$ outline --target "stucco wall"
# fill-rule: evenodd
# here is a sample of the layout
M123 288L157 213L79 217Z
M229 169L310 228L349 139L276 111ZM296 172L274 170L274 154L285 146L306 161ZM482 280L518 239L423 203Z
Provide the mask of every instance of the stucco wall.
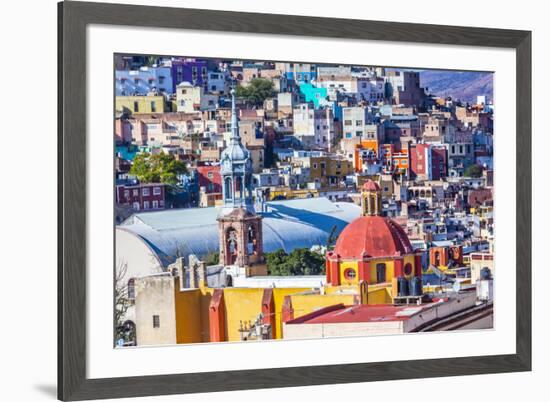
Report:
M176 344L176 322L174 290L174 278L167 276L165 277L149 277L147 280L141 279L136 280L136 328L137 342L138 346L149 345ZM154 329L153 322L153 316L159 315L159 327Z

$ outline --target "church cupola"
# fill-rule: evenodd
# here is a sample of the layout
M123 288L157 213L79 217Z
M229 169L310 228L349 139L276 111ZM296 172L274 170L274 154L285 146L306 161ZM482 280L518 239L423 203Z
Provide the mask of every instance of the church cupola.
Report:
M382 216L382 203L381 190L379 184L370 179L362 186L361 198L362 216Z
M223 204L224 213L228 213L237 208L245 208L251 211L253 210L252 193L252 162L250 153L242 143L239 131L239 120L237 112L235 96L235 89L231 88L232 106L231 129L230 141L228 145L221 154L221 172L222 180Z

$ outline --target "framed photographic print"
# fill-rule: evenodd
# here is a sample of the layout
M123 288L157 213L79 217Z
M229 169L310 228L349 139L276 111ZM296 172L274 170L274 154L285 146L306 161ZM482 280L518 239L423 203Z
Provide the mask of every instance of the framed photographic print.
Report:
M79 2L59 2L59 400L74 400L204 392L525 371L531 367L531 33L525 31Z

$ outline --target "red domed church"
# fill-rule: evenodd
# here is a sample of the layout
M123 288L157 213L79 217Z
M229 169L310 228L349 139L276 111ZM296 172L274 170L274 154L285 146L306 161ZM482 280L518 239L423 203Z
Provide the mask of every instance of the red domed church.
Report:
M422 274L420 253L415 253L411 244L405 232L400 225L388 217L381 216L382 203L380 186L370 179L364 184L361 195L362 211L362 216L348 224L338 237L334 250L327 253L327 282L334 286L343 285L356 285L362 281L370 285L389 282L394 278L404 277L408 279Z

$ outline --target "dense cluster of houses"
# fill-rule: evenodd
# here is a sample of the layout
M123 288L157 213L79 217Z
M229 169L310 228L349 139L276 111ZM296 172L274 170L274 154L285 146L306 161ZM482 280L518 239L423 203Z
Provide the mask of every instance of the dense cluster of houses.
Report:
M411 239L420 242L450 242L475 245L492 237L493 163L493 107L482 94L474 105L455 99L437 97L421 86L421 72L371 67L330 66L301 63L260 62L172 57L158 58L117 56L115 77L117 205L121 220L132 213L169 208L204 207L215 206L221 202L222 188L219 160L231 134L231 109L229 91L233 84L248 89L259 81L269 81L272 91L266 96L253 99L245 97L237 98L240 135L252 158L253 186L257 200L326 197L333 201L359 202L358 190L369 178L379 183L383 194L383 213L401 221ZM141 183L129 173L134 157L141 152L170 154L188 166L179 184Z
M117 56L115 65L116 229L117 261L123 261L131 304L121 328L129 327L121 342L131 346L137 344L205 342L248 339L251 331L243 322L263 330L262 339L317 337L313 330L320 323L333 323L332 311L346 304L371 315L348 319L362 328L388 314L401 314L399 303L414 300L423 308L440 307L442 291L446 296L444 308L468 304L468 324L473 314L477 328L492 328L493 223L493 106L483 93L474 104L433 95L421 83L422 71L368 67L165 57ZM325 275L276 276L263 253L292 252L297 249L316 250L326 257ZM148 175L144 158L180 166L175 178L161 171ZM419 316L414 328L431 325ZM217 252L216 261L205 261Z

